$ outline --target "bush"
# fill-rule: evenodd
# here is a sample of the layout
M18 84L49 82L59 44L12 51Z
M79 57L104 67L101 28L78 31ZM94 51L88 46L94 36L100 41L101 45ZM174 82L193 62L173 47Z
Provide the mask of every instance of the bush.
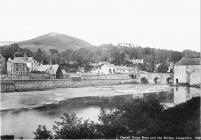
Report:
M89 120L84 120L83 124L82 121L82 119L77 117L75 113L74 113L70 115L66 114L64 114L64 116L60 117L61 119L61 121L56 121L54 126L53 127L54 133L55 131L55 136L53 136L57 139L78 139L85 138L83 139L95 138L99 137L99 133L96 131L98 130L97 123L96 125L93 121L89 122Z
M53 127L54 134L54 138L59 139L85 139L100 138L104 139L109 138L113 139L115 138L119 138L119 136L130 136L128 135L137 136L169 136L174 137L178 136L181 137L185 136L189 136L193 138L200 135L200 97L194 98L187 102L165 110L158 100L151 96L146 97L148 98L140 99L132 99L124 103L114 111L109 113L104 110L103 109L99 117L100 123L94 123L93 121L85 120L84 119L83 123L81 118L77 118L74 113L70 115L66 114L61 117L61 121L57 121ZM39 126L34 133L35 135L35 139L42 139L53 138L52 133L43 126Z
M46 126L42 125L44 126L40 125L39 125L35 132L33 132L35 136L34 139L52 139L53 137L52 133L50 132L52 131L47 130Z

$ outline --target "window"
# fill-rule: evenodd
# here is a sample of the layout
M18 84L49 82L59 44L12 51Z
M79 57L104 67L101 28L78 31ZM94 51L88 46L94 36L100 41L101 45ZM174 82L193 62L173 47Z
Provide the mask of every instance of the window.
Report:
M15 67L16 71L18 71L18 64L16 62Z
M23 64L23 71L26 71L26 66L27 65Z
M109 73L112 73L112 69L109 69Z

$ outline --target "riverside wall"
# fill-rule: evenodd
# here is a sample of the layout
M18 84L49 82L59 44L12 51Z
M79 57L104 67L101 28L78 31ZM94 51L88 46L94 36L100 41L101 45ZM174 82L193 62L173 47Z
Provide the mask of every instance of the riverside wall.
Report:
M24 91L40 90L44 90L58 88L75 88L82 87L95 86L110 85L121 84L125 84L129 83L136 82L136 80L130 79L111 79L87 80L75 81L64 79L50 79L38 80L35 79L31 80L1 80L1 89L0 87L1 93L9 92Z

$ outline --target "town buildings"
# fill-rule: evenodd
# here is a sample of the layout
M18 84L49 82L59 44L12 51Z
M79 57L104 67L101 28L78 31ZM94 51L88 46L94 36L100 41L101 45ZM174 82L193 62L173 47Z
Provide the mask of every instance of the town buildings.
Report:
M189 85L197 84L201 83L201 67L200 58L183 58L175 64L174 69L174 83L177 84L191 84Z
M58 64L52 65L53 64L45 65L41 64L34 60L33 57L27 57L27 55L25 54L21 55L23 54L16 53L15 55L14 53L14 57L13 59L9 58L7 62L7 73L14 76L18 76L18 78L20 78L19 76L27 76L32 79L41 79L58 78L63 78L67 77L67 74L65 70L62 71L59 65ZM3 61L3 58L2 59Z
M131 62L133 64L143 64L144 62L144 60L142 59L132 59L127 61Z
M94 74L136 74L138 72L138 68L136 67L119 66L117 66L113 64L105 64L101 66L100 67L92 68L90 72Z

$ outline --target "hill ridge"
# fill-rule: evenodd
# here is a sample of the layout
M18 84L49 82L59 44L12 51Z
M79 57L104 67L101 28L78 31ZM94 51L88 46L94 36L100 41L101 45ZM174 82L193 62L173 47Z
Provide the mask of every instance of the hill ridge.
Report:
M74 50L78 49L92 46L91 44L81 39L67 35L58 33L52 33L54 32L39 36L35 38L19 42L18 43L21 48L27 48L33 51L35 51L39 48L44 49L42 50L57 49L60 51L63 51L68 49L72 49Z

